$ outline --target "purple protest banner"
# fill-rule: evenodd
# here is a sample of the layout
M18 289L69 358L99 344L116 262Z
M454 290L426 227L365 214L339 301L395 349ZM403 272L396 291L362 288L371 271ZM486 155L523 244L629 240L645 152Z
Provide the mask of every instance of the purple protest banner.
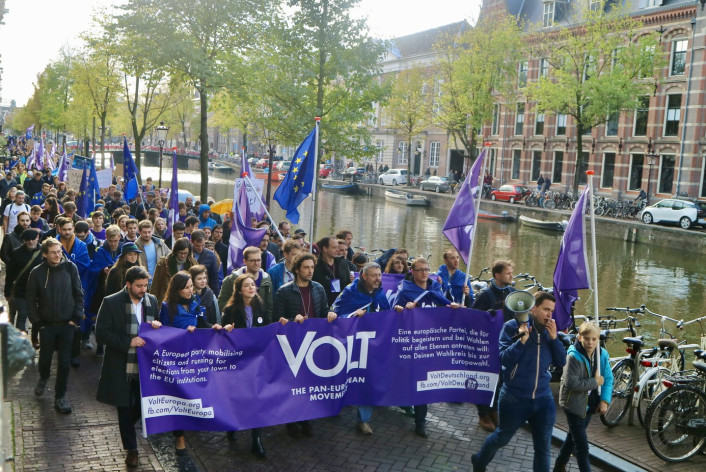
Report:
M500 367L497 345L503 317L475 310L443 308L419 308L398 313L393 310L368 314L361 318L339 319L330 324L324 319L309 319L303 323L273 324L260 328L227 331L199 330L193 332L167 327L153 329L144 323L139 334L147 343L138 352L145 435L179 429L215 431L248 429L336 415L345 405L367 405L390 406L450 402L491 403Z

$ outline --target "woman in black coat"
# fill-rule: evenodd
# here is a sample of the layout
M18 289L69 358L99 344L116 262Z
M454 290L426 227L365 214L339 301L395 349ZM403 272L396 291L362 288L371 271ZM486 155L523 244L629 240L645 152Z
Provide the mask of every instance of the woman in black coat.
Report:
M236 278L234 283L233 294L225 307L221 322L224 328L228 330L233 328L240 329L258 327L269 324L264 306L264 303L257 293L257 289L256 282L252 275L246 273ZM266 458L266 453L262 444L260 431L259 427L251 430L252 436L252 453L261 458ZM229 440L235 440L235 431L230 431L226 434Z

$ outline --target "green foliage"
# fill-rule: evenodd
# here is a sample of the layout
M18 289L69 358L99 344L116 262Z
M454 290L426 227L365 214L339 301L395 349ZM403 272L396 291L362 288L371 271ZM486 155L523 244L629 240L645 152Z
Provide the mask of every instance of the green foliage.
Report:
M605 12L603 8L592 10L586 6L574 15L572 27L541 33L533 40L532 55L546 59L551 67L548 76L526 85L527 97L536 101L536 107L539 112L562 113L572 116L576 127L578 149L582 149L583 131L604 122L611 113L635 108L640 97L652 92L658 70L664 66L665 56L657 53L658 38L655 32L642 32L642 22L627 15L625 10L618 8ZM578 188L579 172L583 163L582 152L577 152L576 172L573 186L575 192Z
M437 100L436 121L453 136L456 142L464 147L467 156L474 156L475 147L473 130L479 129L492 119L493 106L500 99L513 100L517 78L517 64L526 52L522 45L521 28L515 17L504 14L497 14L482 20L473 28L458 34L445 37L435 46L440 58L438 65L439 75L437 80L441 88L441 93Z

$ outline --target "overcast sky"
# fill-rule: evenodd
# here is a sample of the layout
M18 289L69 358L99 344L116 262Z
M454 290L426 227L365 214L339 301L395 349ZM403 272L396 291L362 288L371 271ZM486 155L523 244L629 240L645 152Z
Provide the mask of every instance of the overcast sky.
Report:
M13 98L19 107L24 105L32 93L36 76L54 59L62 45L80 46L79 34L88 28L93 10L98 6L110 7L124 2L120 0L72 0L68 1L46 0L7 0L6 5L10 12L4 16L4 25L0 26L0 50L3 71L1 80L3 88L0 92L2 103L8 105ZM482 0L361 0L359 14L368 16L368 23L374 36L386 39L405 35L466 19L475 23Z

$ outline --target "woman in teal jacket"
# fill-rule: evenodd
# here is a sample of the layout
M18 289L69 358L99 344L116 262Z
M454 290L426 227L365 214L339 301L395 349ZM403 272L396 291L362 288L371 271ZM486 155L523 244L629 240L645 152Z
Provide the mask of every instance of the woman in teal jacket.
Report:
M581 472L591 471L588 452L589 448L586 429L594 412L604 414L611 400L613 385L613 378L607 351L599 347L600 330L595 322L585 322L579 328L579 334L577 342L569 348L560 387L560 397L559 404L563 407L569 426L569 431L555 463L554 471L565 471L572 452L574 452ZM600 369L596 362L598 352L600 352Z

